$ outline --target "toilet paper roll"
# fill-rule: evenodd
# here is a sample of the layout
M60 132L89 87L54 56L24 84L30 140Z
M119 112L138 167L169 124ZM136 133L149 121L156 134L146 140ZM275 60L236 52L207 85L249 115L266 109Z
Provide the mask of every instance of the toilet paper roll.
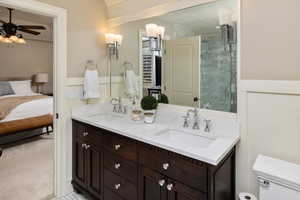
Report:
M239 199L242 200L257 200L257 199L253 194L247 193L240 193L239 195Z

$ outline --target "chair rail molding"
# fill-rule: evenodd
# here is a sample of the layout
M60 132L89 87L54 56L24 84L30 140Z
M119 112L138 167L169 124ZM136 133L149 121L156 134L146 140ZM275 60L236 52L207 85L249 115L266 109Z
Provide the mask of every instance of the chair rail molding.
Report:
M286 94L299 95L300 93L300 81L296 81L278 80L241 80L240 83L240 88L241 92L247 92L266 93Z
M186 0L174 1L172 0L162 4L133 13L109 19L108 22L109 27L114 27L133 21L142 19L149 18L161 15L178 10L179 10L199 5L214 2L219 0Z
M54 171L55 176L54 181L54 193L55 197L59 197L63 196L68 193L68 184L66 175L67 167L65 148L67 141L64 133L66 126L66 121L67 121L64 110L66 105L64 95L64 86L66 77L67 65L67 12L65 9L44 3L34 0L0 0L0 5L3 6L18 9L24 11L46 16L53 18L53 46L54 64L53 68L54 72L54 87L55 97L54 113L59 113L59 119L54 119L55 140L54 167Z
M254 107L249 108L249 106L253 106L254 98L257 98L257 106L264 107L269 105L274 99L277 103L277 107L273 109L285 110L284 109L289 98L294 101L295 97L300 96L300 81L274 80L239 80L238 100L239 107L238 118L240 126L241 136L241 140L237 148L237 175L236 179L237 183L237 193L244 191L255 192L251 190L256 186L253 185L252 160L253 156L252 151L252 147L253 143L258 144L260 139L255 137L257 136L252 136L253 132L253 129L258 130L263 130L263 126L249 125L249 120L255 118L251 109ZM268 115L264 113L266 119L269 123L276 123L279 117L272 114ZM300 110L293 110L291 114L296 115ZM281 97L282 105L278 104L278 97ZM271 150L269 148L269 153L273 153L277 151ZM266 101L261 102L261 97ZM271 133L264 132L264 134L269 134ZM261 154L266 153L264 152L260 152ZM294 138L297 134L294 134ZM280 133L280 130L277 131ZM295 124L292 126L296 126Z
M83 85L84 81L84 78L82 77L78 77L70 78L71 77L67 78L66 85L68 87L75 86L79 86ZM116 84L124 82L123 81L123 77L121 76L112 76L111 80L112 84ZM99 81L100 85L109 84L110 80L110 78L106 76L104 77L99 77Z

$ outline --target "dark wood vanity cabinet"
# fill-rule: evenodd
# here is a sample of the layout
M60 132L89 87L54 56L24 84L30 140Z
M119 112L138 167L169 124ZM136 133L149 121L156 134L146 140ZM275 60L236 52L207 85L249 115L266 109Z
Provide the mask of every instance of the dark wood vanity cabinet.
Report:
M235 199L235 149L228 153L218 166L215 166L180 155L151 145L147 144L98 128L73 120L73 178L72 182L74 189L87 195L89 199L106 200L231 200Z
M103 151L101 145L101 135L98 135L96 128L86 125L79 123L74 123L73 126L73 182L77 184L80 187L84 189L96 197L101 198L102 196L102 175L101 171L103 164Z

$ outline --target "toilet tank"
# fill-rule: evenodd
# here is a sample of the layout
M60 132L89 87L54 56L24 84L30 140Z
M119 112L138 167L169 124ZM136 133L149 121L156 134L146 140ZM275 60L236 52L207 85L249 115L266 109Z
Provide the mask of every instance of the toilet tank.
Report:
M253 169L255 171L259 185L259 200L300 200L300 165L298 165L284 161L265 156L259 155L254 164Z

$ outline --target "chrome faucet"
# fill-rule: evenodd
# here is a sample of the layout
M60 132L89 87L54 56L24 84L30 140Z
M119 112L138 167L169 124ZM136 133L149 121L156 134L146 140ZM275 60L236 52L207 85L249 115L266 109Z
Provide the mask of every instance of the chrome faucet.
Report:
M119 96L118 98L112 98L111 103L113 106L113 112L118 113L128 114L127 113L127 106L122 105L122 100Z
M208 132L208 134L211 130L211 128L212 120L205 119L203 120L205 125L204 132Z
M190 113L193 113L194 115L194 123L192 127L194 130L198 130L200 129L199 126L199 112L197 107L193 108L195 109L189 109L187 112L186 116L182 117L184 118L184 123L183 127L186 128L188 127L188 120L190 116Z

